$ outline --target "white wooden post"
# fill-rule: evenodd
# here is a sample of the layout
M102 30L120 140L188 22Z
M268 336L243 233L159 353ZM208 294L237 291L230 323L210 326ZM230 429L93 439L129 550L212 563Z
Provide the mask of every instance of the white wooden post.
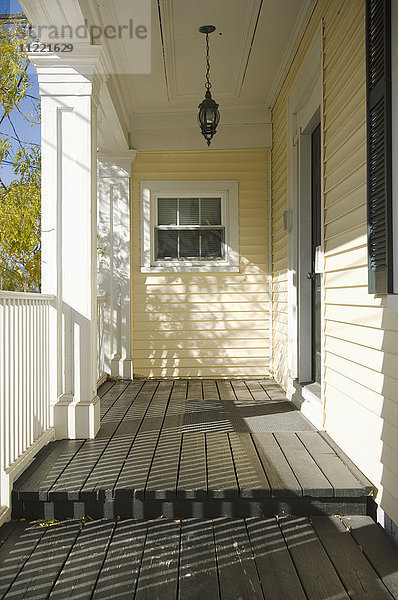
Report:
M97 189L96 113L101 79L96 69L101 51L100 46L82 45L79 49L75 48L72 57L54 55L50 53L31 54L30 59L37 68L42 106L42 292L56 296L56 307L51 316L51 377L50 392L57 438L94 438L99 429L99 400L96 389L97 365Z
M107 296L108 302L104 333L105 359L106 368L113 376L131 379L133 377L130 340L130 178L131 166L136 154L136 150L127 150L117 154L103 153L99 154L99 174L98 191L99 213L99 230L100 242L104 255L100 260L99 277L99 294Z

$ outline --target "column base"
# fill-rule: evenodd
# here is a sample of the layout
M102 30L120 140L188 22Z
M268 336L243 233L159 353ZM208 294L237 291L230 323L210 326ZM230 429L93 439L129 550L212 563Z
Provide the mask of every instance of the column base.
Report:
M56 439L94 439L100 428L100 399L97 395L90 401L75 401L72 395L68 394L61 395L58 402L54 407L54 422L56 433Z
M133 362L131 358L125 358L124 360L120 354L115 354L115 355L111 362L111 376L120 378L125 379L133 379Z

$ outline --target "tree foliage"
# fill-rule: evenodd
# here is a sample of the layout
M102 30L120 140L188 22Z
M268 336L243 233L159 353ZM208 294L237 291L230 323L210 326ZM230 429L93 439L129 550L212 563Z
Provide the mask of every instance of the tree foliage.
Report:
M40 207L41 203L40 188L40 153L37 147L25 150L22 146L14 158L14 172L20 176L8 186L6 190L0 190L0 251L1 255L0 270L0 278L3 289L28 291L40 289L40 266L41 262L40 249Z
M7 185L0 179L0 289L31 291L40 290L40 209L41 205L40 192L40 149L37 145L21 140L13 123L13 113L18 112L28 122L32 124L37 123L39 118L38 110L28 113L22 104L28 93L31 86L30 78L27 72L29 61L26 53L20 50L31 40L31 34L26 24L14 23L0 25L0 125L7 118L15 135L2 135L0 142L0 163L12 163L15 179Z

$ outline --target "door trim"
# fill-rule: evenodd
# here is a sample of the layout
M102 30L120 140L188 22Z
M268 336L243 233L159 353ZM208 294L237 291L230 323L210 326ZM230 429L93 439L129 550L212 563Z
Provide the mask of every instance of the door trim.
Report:
M320 395L312 393L306 393L304 384L312 380L311 341L311 283L306 274L312 270L310 229L311 219L311 132L321 122L321 148L323 135L322 94L322 28L320 28L288 98L288 204L292 219L293 227L288 234L288 366L289 372L288 395L317 427L322 426L323 418L324 383L323 379L324 363L324 321L322 308L322 337L321 344L322 362L321 369L322 375ZM323 208L323 189L321 189L321 222L324 223ZM324 243L322 230L322 250Z

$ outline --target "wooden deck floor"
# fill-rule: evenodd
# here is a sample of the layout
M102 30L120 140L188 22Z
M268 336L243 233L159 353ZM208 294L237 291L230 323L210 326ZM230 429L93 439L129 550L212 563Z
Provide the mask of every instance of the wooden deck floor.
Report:
M48 445L15 483L13 495L14 517L54 519L79 518L89 515L93 518L155 518L161 515L171 518L259 517L280 514L312 515L321 514L366 514L366 499L373 488L341 454L326 434L317 431L288 401L273 380L253 381L142 381L107 383L101 388L102 426L96 440L59 441Z
M10 523L0 528L0 598L39 600L65 598L72 600L128 599L135 600L337 600L385 600L398 599L398 551L369 516L339 517L261 519L171 520L162 519L150 522L120 521L62 522L49 525Z

